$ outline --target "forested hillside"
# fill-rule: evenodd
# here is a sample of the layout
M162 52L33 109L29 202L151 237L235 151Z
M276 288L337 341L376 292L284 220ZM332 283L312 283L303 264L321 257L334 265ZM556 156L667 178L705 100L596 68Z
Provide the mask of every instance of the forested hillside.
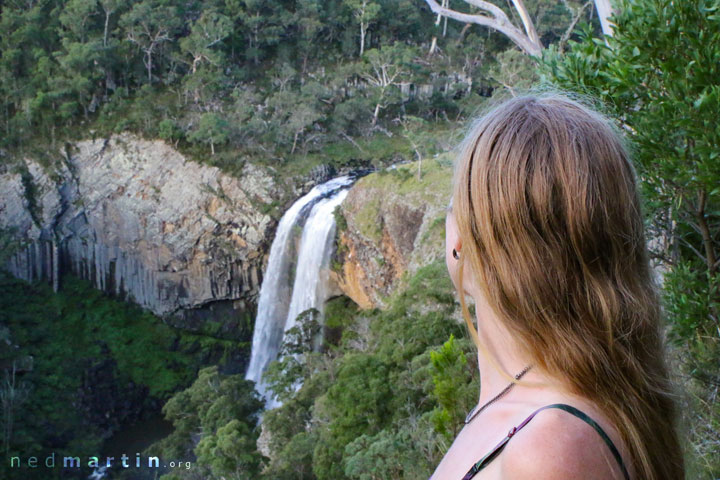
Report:
M109 0L5 2L0 23L0 102L2 106L2 145L7 150L42 151L67 139L102 135L131 129L152 138L164 138L203 160L235 171L244 160L282 162L297 170L301 162L343 162L350 156L368 160L387 159L410 154L426 145L418 139L391 141L392 132L433 130L426 122L460 120L499 85L530 80L517 72L528 62L502 33L445 20L436 25L436 18L421 0L365 1L350 0L234 1L198 1L150 0L135 2ZM577 14L590 21L593 9L580 10L579 3L527 2L544 44L559 41ZM385 138L372 142L366 140L379 133Z

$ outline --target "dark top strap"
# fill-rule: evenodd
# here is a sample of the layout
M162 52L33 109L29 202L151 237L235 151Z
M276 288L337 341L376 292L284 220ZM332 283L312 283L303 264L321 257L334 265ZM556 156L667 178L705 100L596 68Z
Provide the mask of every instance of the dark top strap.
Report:
M626 480L630 479L628 472L617 449L608 436L598 424L583 412L572 406L558 403L545 406L539 408L532 413L520 424L509 431L508 435L504 438L486 455L474 465L461 480L469 480L475 476L475 474L483 468L499 454L513 435L522 428L540 411L547 408L558 408L566 411L576 416L592 426L600 435L608 446L621 468Z

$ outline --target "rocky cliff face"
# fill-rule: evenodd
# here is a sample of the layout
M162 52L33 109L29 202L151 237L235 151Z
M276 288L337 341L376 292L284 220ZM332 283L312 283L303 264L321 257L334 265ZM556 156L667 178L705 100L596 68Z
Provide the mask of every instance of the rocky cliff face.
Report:
M233 336L240 323L254 318L259 290L277 220L269 214L270 206L279 204L278 217L295 200L314 185L343 172L314 169L307 181L285 186L270 168L246 163L239 178L223 174L219 169L192 162L163 141L147 141L126 132L107 139L79 141L49 168L27 157L20 166L0 174L0 229L11 230L22 243L5 265L15 276L28 280L47 279L57 287L66 271L90 280L97 288L135 302L187 329L196 330L209 320L221 321L221 336ZM340 208L346 224L338 227L338 250L335 259L341 270L332 273L336 291L341 291L365 308L384 305L383 297L392 293L405 274L443 255L444 235L444 210L450 195L451 166L447 158L423 160L420 180L414 162L367 175L356 182Z
M376 172L362 178L353 185L341 207L341 212L346 224L338 227L338 250L335 260L340 267L332 275L344 293L363 308L386 307L385 297L391 294L401 283L406 272L411 275L420 267L438 259L444 258L445 210L450 198L452 173L451 160L448 155L436 158L395 166L387 170Z
M53 168L45 168L32 158L23 160L26 167L0 175L0 228L12 229L24 244L9 260L7 267L15 276L28 280L42 278L51 279L56 287L63 272L70 271L93 282L96 287L132 300L158 314L184 318L190 328L204 317L207 310L219 308L226 315L237 316L255 306L273 230L276 222L267 212L272 201L300 194L276 182L270 170L246 162L240 178L224 175L218 169L191 162L162 141L147 141L130 134L120 134L110 138L77 142Z

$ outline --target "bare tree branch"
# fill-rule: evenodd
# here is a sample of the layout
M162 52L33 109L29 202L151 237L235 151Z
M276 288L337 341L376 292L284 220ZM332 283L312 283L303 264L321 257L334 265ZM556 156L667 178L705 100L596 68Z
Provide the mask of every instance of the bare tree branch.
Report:
M499 21L503 22L512 23L507 16L503 10L497 6L489 2L481 0L464 0L468 3L477 7L481 9L489 12Z
M581 6L574 14L573 20L564 33L559 42L559 48L560 52L564 52L564 47L578 22L587 7L592 5L593 0L589 0ZM568 8L570 8L566 1L565 5Z
M506 14L497 6L483 0L464 0L469 4L473 5L490 14L491 16L480 14L468 14L449 9L442 6L435 0L425 0L434 13L466 23L473 23L491 28L504 34L527 54L533 56L539 56L543 46L540 42L527 12L521 0L513 0L516 6L523 8L524 14L520 12L524 23L528 22L525 26L527 34L511 23Z
M512 2L519 14L523 23L526 33L529 39L534 43L542 47L540 40L533 23L525 6L523 0L512 0Z
M472 23L485 26L504 34L527 54L533 56L539 56L543 48L542 44L523 0L510 0L519 16L523 24L524 31L514 25L503 10L493 3L483 0L464 0L465 2L478 8L487 14L469 14L450 9L446 0L442 0L442 6L435 0L425 0L434 14L438 15L438 21L441 15L467 24ZM595 2L604 35L613 36L613 23L609 21L609 17L615 12L611 5L609 0L590 0ZM584 4L580 9L562 39L566 41L579 19L588 4ZM433 37L433 43L430 50L430 54L435 50L437 37Z
M614 24L608 20L611 14L615 13L610 3L610 0L594 0L598 14L600 20L603 33L609 36L613 36L613 32L612 28Z

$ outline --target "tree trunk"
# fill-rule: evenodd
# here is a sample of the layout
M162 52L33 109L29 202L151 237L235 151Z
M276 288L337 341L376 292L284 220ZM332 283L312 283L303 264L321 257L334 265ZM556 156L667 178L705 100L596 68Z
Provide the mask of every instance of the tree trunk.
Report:
M104 29L104 37L103 45L105 49L107 46L107 42L108 28L110 13L112 12L106 12L105 24Z
M523 0L511 0L520 16L527 35L530 40L534 43L538 45L542 45L533 23L525 6Z
M293 154L296 148L296 147L298 136L300 132L298 130L296 133L295 131L294 139L291 151L290 153Z
M610 16L614 11L610 3L610 0L595 0L596 10L597 10L603 33L609 36L613 36L613 27L615 25L608 20Z
M569 38L576 26L584 12L585 8L592 6L592 0L589 0L585 3L573 14L574 16L570 24L561 38L558 43L558 48L561 53L563 53L565 49L565 46Z
M434 53L437 46L437 34L433 36L433 37L429 53L430 56ZM442 17L442 15L438 14L435 23L436 29L438 28ZM442 0L442 7L447 9L449 0ZM443 37L445 37L445 30L447 23L445 21L445 27L443 31ZM444 18L447 20L447 17Z
M52 244L52 281L53 291L57 293L59 289L59 250L56 239L53 239Z
M360 43L360 54L361 58L364 52L364 47L366 30L365 26L363 22L360 22L360 34L361 38Z
M436 48L437 42L437 36L433 36L431 46L429 51L429 55L432 55L434 52Z
M467 23L466 23L460 33L458 37L457 44L459 45L464 39L467 32L471 26L473 24Z
M706 261L710 275L714 275L716 268L716 258L711 234L705 215L706 198L707 194L705 188L704 188L699 191L698 207L696 213L698 220L698 225L703 241L705 252Z
M148 60L147 64L148 70L148 80L151 85L152 81L151 73L152 67L152 52L148 50L147 54Z

